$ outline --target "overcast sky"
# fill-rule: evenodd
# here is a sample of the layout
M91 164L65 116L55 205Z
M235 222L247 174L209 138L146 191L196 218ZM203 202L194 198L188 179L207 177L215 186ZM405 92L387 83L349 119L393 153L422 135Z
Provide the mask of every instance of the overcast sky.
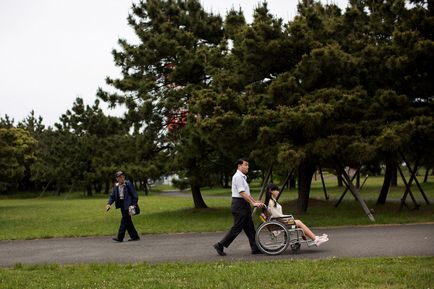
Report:
M132 0L0 0L0 116L4 118L5 113L15 120L15 124L25 118L33 109L37 116L43 116L43 124L52 126L66 110L71 108L74 101L77 97L83 98L86 104L93 105L97 88L111 89L105 84L105 76L118 77L120 69L114 65L111 50L117 47L117 40L122 37L134 43L134 35L126 20L132 4ZM261 2L257 0L200 0L206 11L224 16L229 9L241 7L248 22L251 22L253 9ZM295 17L297 0L267 0L271 13L287 21ZM342 8L346 7L348 0L321 1L335 3ZM105 110L108 114L119 115L121 110Z

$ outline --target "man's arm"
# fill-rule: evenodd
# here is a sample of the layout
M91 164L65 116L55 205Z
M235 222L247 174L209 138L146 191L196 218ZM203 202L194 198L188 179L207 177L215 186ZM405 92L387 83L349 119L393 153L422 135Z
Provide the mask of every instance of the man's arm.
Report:
M110 195L106 205L106 211L108 211L115 200L116 188L116 186L115 186L112 191L111 195Z
M136 190L135 189L134 185L131 183L133 182L127 181L126 184L128 191L131 192L132 198L132 203L133 205L137 205L138 201L138 194Z
M255 200L252 196L247 194L247 193L243 191L239 193L243 198L253 206L256 207L262 207L265 205L262 202L258 201Z

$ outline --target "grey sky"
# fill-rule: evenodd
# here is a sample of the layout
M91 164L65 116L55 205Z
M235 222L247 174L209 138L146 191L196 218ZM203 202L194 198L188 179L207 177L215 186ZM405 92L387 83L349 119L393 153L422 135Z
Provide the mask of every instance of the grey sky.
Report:
M82 97L86 104L93 104L97 87L111 89L105 85L105 76L117 77L120 69L114 65L111 50L117 47L117 40L122 37L133 42L135 38L126 20L131 6L132 0L0 0L0 116L9 115L17 122L23 120L33 108L36 115L42 115L45 125L53 125L66 110L71 108L76 97ZM241 7L249 23L253 10L261 1L255 0L201 0L202 5L207 11L224 15L231 8ZM272 14L287 20L292 19L296 14L297 0L268 0L268 6ZM337 4L344 9L348 0L338 0L334 1L323 1ZM119 110L106 110L110 114L119 115Z

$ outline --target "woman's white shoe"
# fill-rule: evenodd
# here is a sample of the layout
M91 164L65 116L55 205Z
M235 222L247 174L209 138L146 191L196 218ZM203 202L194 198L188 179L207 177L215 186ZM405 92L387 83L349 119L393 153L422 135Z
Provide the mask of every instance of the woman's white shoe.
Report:
M318 247L322 244L328 241L329 239L327 237L321 236L317 236L314 241L314 244Z

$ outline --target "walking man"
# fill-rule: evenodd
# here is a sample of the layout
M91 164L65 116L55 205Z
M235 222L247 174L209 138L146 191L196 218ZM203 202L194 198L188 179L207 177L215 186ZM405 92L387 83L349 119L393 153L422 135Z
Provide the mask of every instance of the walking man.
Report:
M247 182L247 177L246 175L249 169L249 164L247 159L240 159L236 161L237 170L232 179L232 198L231 209L234 221L233 226L221 241L213 245L214 248L221 257L227 254L224 251L240 233L243 229L248 238L252 254L257 254L261 253L255 242L255 236L256 232L252 218L252 213L250 205L254 207L264 207L263 203L254 199L251 195L249 186Z
M136 206L138 201L138 195L132 183L125 179L125 175L122 171L118 171L115 175L116 177L117 183L114 187L110 196L107 203L106 208L107 212L111 207L114 201L115 203L115 207L121 210L122 217L117 237L112 239L117 242L123 242L125 235L126 230L131 238L127 241L136 241L141 240L133 224L131 215L129 213L129 206Z

